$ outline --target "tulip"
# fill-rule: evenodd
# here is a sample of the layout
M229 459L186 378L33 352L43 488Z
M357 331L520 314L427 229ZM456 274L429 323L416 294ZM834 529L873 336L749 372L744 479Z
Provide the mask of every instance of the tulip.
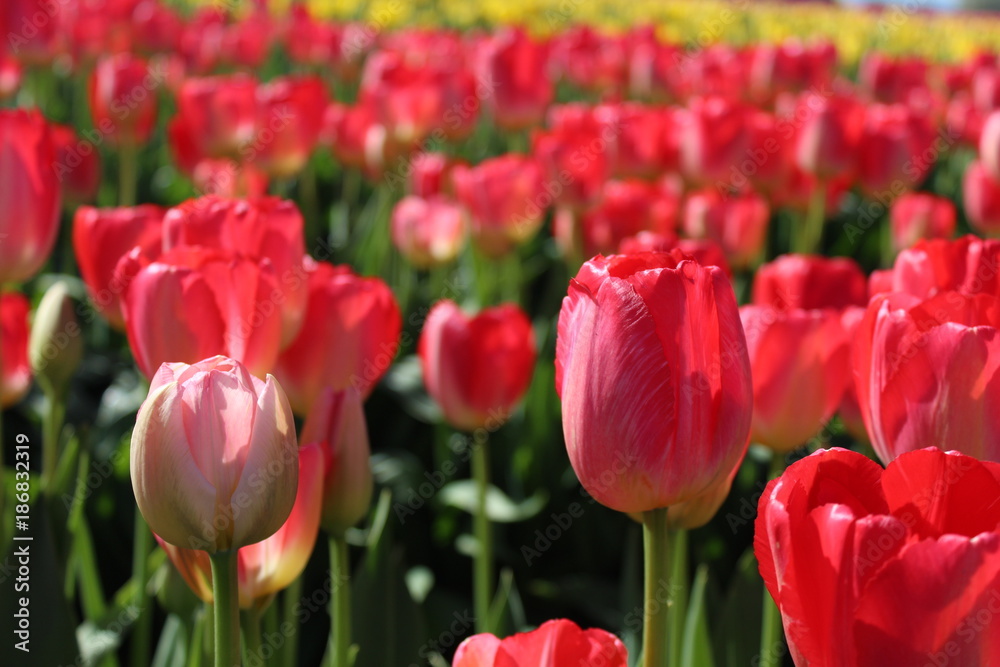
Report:
M0 100L4 100L16 94L21 85L22 79L22 69L19 63L4 50L0 50Z
M373 171L383 163L382 149L375 150L378 144L384 140L385 129L379 124L373 104L357 104L349 106L334 102L328 105L324 113L321 142L330 148L338 160L348 166L357 168L366 167Z
M306 416L324 388L343 389L352 385L365 399L389 368L397 350L402 322L399 308L389 287L379 279L358 277L347 267L339 267L324 263L310 263L306 266L308 295L305 318L298 337L281 353L275 372L288 394L291 404L297 415Z
M255 131L255 100L256 82L252 77L241 74L204 78L188 78L183 84L177 96L178 111L174 122L180 124L190 138L200 157L234 157L251 144Z
M995 359L1000 359L1000 299L993 295L980 293L972 295L946 291L926 300L904 293L879 294L872 299L854 341L854 374L858 398L866 429L876 453L883 462L890 462L902 453L932 445L948 450L957 450L984 460L1000 460L1000 453L990 435L995 428L990 407L1000 396L993 393L999 386Z
M228 159L217 159L205 158L196 162L190 173L196 191L208 195L216 195L227 198L261 199L267 196L268 184L268 176L250 162L240 164Z
M452 667L555 667L585 665L600 665L606 667L626 667L628 663L626 649L623 643L611 633L598 629L583 630L572 621L562 619L548 621L533 631L513 635L502 640L491 634L478 634L468 638L458 646Z
M763 251L770 214L766 199L755 193L749 192L728 196L721 195L714 189L706 189L690 195L685 203L683 214L684 229L688 235L697 238L707 238L719 244L724 250L731 265L737 268L746 268L754 263Z
M984 122L978 145L980 160L992 180L1000 181L1000 109L991 113Z
M29 390L31 383L31 369L28 358L29 322L29 303L22 294L15 292L4 292L0 298L0 409L9 407L19 402Z
M427 198L443 193L446 189L450 189L449 174L452 165L449 157L443 153L421 152L413 156L410 164L411 170L407 180L407 189L410 195Z
M921 239L950 238L955 232L957 215L955 206L949 199L922 192L920 193L907 193L894 200L890 210L890 222L893 245L897 251L908 248Z
M466 207L470 214L472 238L477 247L490 257L496 258L506 254L535 235L543 222L545 211L552 199L543 186L541 169L532 158L514 154L509 154L487 160L474 167L455 166L452 175L457 199Z
M749 351L754 393L754 412L751 439L780 453L790 452L806 443L833 415L841 401L849 378L849 345L842 326L840 313L834 310L782 310L769 306L748 305L740 309Z
M983 463L954 452L945 453L931 449L904 454L884 469L861 454L837 448L823 449L789 467L781 477L770 482L760 499L753 547L765 585L779 607L792 658L796 665L876 667L891 665L920 667L931 664L988 665L1000 659L995 639L1000 628L1000 615L982 612L996 608L1000 574L1000 506L994 501L1000 492L1000 471L995 464Z
M486 41L479 54L477 69L481 80L492 82L496 87L486 100L497 126L509 131L516 131L541 124L547 108L554 98L554 86L548 71L549 44L534 41L519 28L502 28Z
M99 155L95 148L87 142L80 139L72 127L63 125L52 125L52 139L56 148L56 161L53 167L63 188L66 200L72 204L80 204L92 201L96 198L101 180L101 165Z
M273 197L265 197L248 201L205 195L168 210L163 220L163 247L167 252L173 248L196 247L213 248L257 261L268 261L278 282L278 291L274 299L281 312L283 345L293 340L302 324L307 296L307 277L304 266L305 247L303 218L294 202Z
M207 248L182 247L163 253L158 259L149 259L136 248L119 262L114 279L126 287L120 302L130 347L140 371L150 378L161 364L172 361L191 363L220 352L246 365L256 375L263 376L272 370L276 362L281 340L282 319L275 302L280 296L278 278L270 265Z
M873 105L867 108L858 144L857 167L858 178L862 187L867 193L879 196L897 196L920 185L933 163L925 155L934 153L931 145L935 137L935 131L928 118L918 115L903 105L887 106Z
M68 19L69 9L63 4L52 5L42 0L6 0L0 10L0 27L7 43L4 45L18 61L25 64L45 66L49 65L58 53L64 39L60 26Z
M667 523L672 531L684 531L704 527L716 514L729 495L734 479L739 472L743 461L742 457L730 471L729 474L715 482L700 494L668 508L667 513Z
M298 484L291 511L281 527L269 537L259 542L239 548L237 559L239 606L243 609L263 609L270 603L274 595L287 587L301 575L312 553L318 534L324 470L328 464L320 445L302 445L298 452ZM208 554L203 551L173 545L157 535L157 541L190 588L199 598L209 604L213 603L212 576Z
M564 430L570 461L584 487L597 501L621 512L641 512L673 505L693 498L730 472L746 448L753 402L749 359L733 291L724 273L716 267L702 267L675 251L669 254L651 253L628 256L598 257L586 263L571 283L559 316L556 362L556 387L562 401Z
M675 248L685 255L689 255L698 263L703 266L717 266L731 279L732 274L722 248L714 242L706 239L678 239L672 235L658 234L654 232L641 232L635 236L622 240L619 249L619 254L634 254L644 252L653 252L668 253Z
M618 90L623 89L626 79L625 37L602 34L590 26L581 24L560 32L553 44L552 60L564 78L574 85L587 90L595 91Z
M877 279L874 273L870 282L870 294L893 291L904 292L924 300L944 291L957 291L967 295L973 295L982 293L1000 296L1000 241L983 239L970 235L952 241L944 240L932 240L920 241L897 256L893 269L882 273Z
M588 205L595 200L604 182L609 178L611 171L611 159L608 153L608 147L615 138L615 128L604 127L594 118L591 110L587 109L571 122L558 124L550 130L534 132L532 139L532 152L543 171L545 179L545 195L539 198L546 206L535 206L543 211L553 200L560 205L578 208ZM559 110L554 107L550 112L550 117L558 114Z
M76 317L74 300L70 297L66 282L59 281L52 284L46 291L35 312L29 342L29 359L33 373L51 400L60 400L65 394L70 380L83 358L83 345L82 332Z
M283 392L272 376L259 379L237 360L216 356L191 365L180 363L163 364L152 378L149 395L140 408L132 438L130 466L133 490L140 510L153 532L168 544L212 553L239 549L272 536L285 522L293 508L298 482L299 457L292 414Z
M612 170L621 178L654 178L668 171L676 171L679 163L679 120L681 115L677 110L652 107L633 103L602 104L594 110L596 118L607 131L614 136L613 147L609 147L614 156Z
M323 83L318 77L288 77L272 81L257 88L256 95L257 112L256 129L259 139L251 145L253 162L264 172L277 179L288 179L303 170L319 140L327 98L327 94Z
M158 103L156 88L162 85L165 72L153 69L147 61L124 52L98 60L90 80L89 95L90 109L94 124L112 141L118 144L134 146L147 142L155 125Z
M471 431L481 428L495 428L506 421L530 384L537 352L531 322L519 308L510 304L484 310L474 317L469 317L452 301L444 300L436 303L428 315L418 345L418 351L428 392L440 406L448 422L457 429Z
M832 308L841 309L851 306L866 306L868 302L866 279L857 263L847 258L828 258L819 256L787 254L761 266L755 276L752 292L752 302L757 305L769 306L779 310Z
M796 141L796 163L802 170L824 181L853 172L863 124L863 111L859 104L849 98L838 96L826 96L816 93L808 93L801 98L795 119L803 118Z
M576 233L581 236L583 255L589 257L602 252L614 252L624 238L632 236L642 231L649 231L672 235L679 221L680 205L680 195L666 187L658 187L639 180L609 181L604 184L600 198L593 207L581 213L578 220L574 220L573 210L558 208L554 224L555 235L566 253L572 251Z
M142 205L137 207L103 209L85 206L76 210L73 226L73 242L77 263L93 303L115 328L124 330L125 326L120 304L121 296L128 285L114 282L117 263L133 248L138 247L143 255L152 259L158 257L162 244L162 221L165 210L153 205Z
M730 177L731 165L739 163L746 151L748 134L746 130L747 110L740 104L722 97L709 97L692 99L679 131L681 138L681 162L685 176L696 183L711 184L718 180L726 181Z
M435 195L427 198L416 196L407 196L396 204L391 215L391 232L394 245L404 257L417 268L426 269L444 265L454 261L464 245L466 224L464 208L444 196Z
M992 178L988 171L980 161L973 161L966 170L963 182L963 198L966 215L973 229L987 235L994 235L1000 233L1000 180Z
M837 411L839 417L847 432L856 440L860 442L868 442L868 437L858 401L857 392L852 371L849 370L849 376L847 380L844 393ZM844 309L841 313L841 324L847 341L854 340L865 314L866 308L855 306L851 306ZM855 346L849 343L849 353L850 357L849 368L853 369Z
M929 65L925 60L917 58L892 59L878 52L869 52L862 60L859 70L859 81L864 88L874 99L885 103L906 102L913 92L926 88L928 84Z
M45 263L54 245L58 231L61 192L57 171L53 167L56 163L56 151L49 126L37 111L12 110L0 110L0 181L4 186L0 191L0 207L4 212L0 228L0 283L26 281L35 275Z

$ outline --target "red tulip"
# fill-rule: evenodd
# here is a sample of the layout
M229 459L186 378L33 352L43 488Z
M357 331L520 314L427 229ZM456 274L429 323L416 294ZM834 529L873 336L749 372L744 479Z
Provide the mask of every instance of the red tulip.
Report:
M1000 383L997 368L1000 357L1000 299L990 294L965 295L958 292L942 292L926 300L904 293L878 294L872 300L854 341L854 374L859 403L871 443L881 460L888 463L902 453L933 445L946 450L954 449L982 459L999 460L1000 455L992 435L998 427L993 421L992 405L1000 398Z
M249 147L248 157L261 169L274 178L285 179L292 177L304 168L318 142L323 123L323 116L327 102L327 94L323 82L317 77L286 77L258 86L256 93L256 126L257 138Z
M517 306L509 304L483 310L474 317L469 317L451 300L443 300L436 303L428 315L418 344L425 386L442 410L447 421L455 428L470 431L491 426L496 427L505 422L528 388L533 372L537 354L533 329L527 317Z
M623 239L619 247L619 254L634 254L644 252L653 252L668 253L676 248L685 255L689 255L702 266L717 266L731 279L732 274L722 248L714 242L706 239L679 239L672 235L649 232L641 232L633 237Z
M192 363L216 354L223 354L244 364L256 375L262 377L273 370L281 341L282 319L280 310L272 306L278 290L279 278L270 264L207 248L197 247L178 247L151 261L136 248L118 263L115 280L126 286L121 302L129 343L139 369L149 378L161 364L168 362Z
M317 443L325 453L327 465L323 482L321 526L332 535L339 536L367 515L373 492L373 479L370 467L370 448L361 395L352 387L340 390L324 389L312 407L303 428L301 440L304 444Z
M915 189L921 184L934 161L926 156L935 154L931 145L935 137L935 132L928 119L913 112L903 105L886 106L872 105L867 108L859 142L857 146L858 154L857 174L861 185L869 193L896 196L908 190Z
M236 157L253 142L255 131L255 101L256 81L248 75L236 75L205 78L189 78L183 83L177 98L178 111L173 123L182 125L198 156L215 158Z
M262 608L270 604L274 595L287 587L301 575L312 554L318 534L323 490L324 471L329 464L319 444L307 444L298 449L298 484L291 512L278 530L262 541L239 548L237 555L237 567L239 606L243 609ZM193 592L207 603L213 602L212 575L209 557L205 551L174 546L156 535L156 539Z
M217 195L221 197L232 198L258 199L267 196L268 176L250 162L241 164L225 158L219 159L204 158L198 161L190 174L196 190L205 195Z
M550 620L531 632L517 634L502 640L490 634L477 634L463 641L456 651L453 667L556 667L586 665L609 667L626 667L628 663L626 647L615 635L598 629L583 630L570 620Z
M305 247L303 218L292 201L269 197L249 201L210 196L190 200L167 211L163 221L163 249L169 250L173 248L196 247L212 248L255 261L268 261L278 284L276 293L267 295L267 304L258 304L258 310L279 309L282 326L282 343L289 343L297 334L302 324L307 296L307 278L304 266Z
M100 184L101 168L99 154L94 146L88 141L80 139L73 128L67 125L52 125L52 140L56 148L56 161L53 167L62 186L66 200L72 204L80 204L91 202L96 198Z
M857 263L847 258L828 258L820 256L786 254L760 267L754 278L752 302L756 305L769 306L779 310L832 308L841 309L851 306L866 306L868 302L866 279Z
M678 129L681 139L681 163L685 176L694 182L708 185L720 180L727 183L731 175L732 165L740 163L746 153L749 134L746 129L748 111L742 104L723 97L707 97L692 99Z
M89 95L90 107L94 125L111 140L119 144L136 145L147 142L155 124L158 101L157 89L164 84L165 72L155 69L146 61L126 53L99 59L90 80Z
M441 194L446 190L450 189L449 177L452 166L449 156L443 153L427 152L420 152L413 157L410 163L411 170L407 180L407 187L409 194L422 198L427 198Z
M676 171L679 163L679 137L678 126L681 113L673 109L663 109L645 106L635 103L602 104L593 111L596 118L604 129L602 136L613 136L614 140L609 143L609 149L613 155L612 170L620 177L654 178L668 171Z
M584 207L595 200L603 183L610 177L611 161L608 150L616 139L615 129L600 124L590 109L568 105L559 108L554 107L549 111L551 130L534 132L532 152L543 171L548 185L546 189L549 199L554 198L557 204L573 207Z
M753 264L763 251L770 215L769 207L765 199L757 194L750 191L734 195L722 195L712 187L689 195L684 208L684 227L687 234L696 238L707 238L716 242L723 248L730 263L736 268L745 268Z
M983 239L970 235L952 241L942 240L920 241L897 256L893 269L877 278L877 284L870 287L869 294L894 291L907 293L924 300L944 291L957 291L967 295L983 293L1000 296L1000 241Z
M752 440L782 453L791 451L807 443L833 415L841 401L849 379L849 345L837 310L780 309L770 306L748 305L740 309L751 364L754 394Z
M675 505L701 495L731 471L746 449L752 410L750 364L735 298L729 280L718 267L702 267L675 251L669 254L650 253L595 258L585 263L571 284L560 313L556 353L556 387L562 402L564 432L570 461L584 488L600 503L622 512L639 512Z
M894 200L890 209L890 221L893 243L897 251L908 248L921 239L950 238L955 232L957 215L955 206L949 199L928 193L907 193Z
M492 82L495 87L492 94L486 98L496 124L503 129L514 131L540 125L554 96L554 87L548 72L549 44L536 42L518 28L504 28L497 31L481 48L477 69L481 80Z
M12 96L17 92L21 85L22 77L22 69L19 63L5 51L7 49L0 49L0 100L6 99Z
M614 252L623 239L645 230L665 234L674 234L679 221L680 195L665 186L658 187L639 180L609 181L604 184L601 195L595 205L575 216L573 210L558 208L554 222L554 233L565 251L572 249L575 235L579 234L584 256L590 257L596 254Z
M554 41L552 58L562 75L571 83L582 88L595 91L617 90L623 88L626 77L626 65L625 42L624 37L605 35L600 33L590 26L580 24L560 32Z
M120 260L135 247L139 247L141 254L150 259L158 258L162 247L162 223L165 210L155 205L142 205L137 207L103 209L85 206L76 210L73 226L73 242L77 263L93 303L115 328L124 330L125 326L120 303L122 295L129 285L115 282L116 268Z
M276 34L276 27L266 8L258 7L251 13L243 15L240 19L223 27L219 44L219 55L224 63L246 68L255 69L263 65L269 53Z
M448 264L456 259L465 242L466 219L463 207L442 195L427 197L407 196L396 204L391 215L391 231L393 242L400 253L417 268L425 269Z
M544 187L540 168L532 158L516 154L508 154L489 159L473 167L456 166L451 173L457 199L466 207L470 215L472 239L485 254L492 257L502 256L534 236L543 222L544 214L554 197Z
M967 168L964 176L963 189L965 212L971 226L976 230L985 234L1000 234L1000 180L993 179L980 161L974 161Z
M781 43L772 45L763 43L752 46L750 69L750 88L754 98L763 103L782 93L796 93L812 87L819 88L828 85L833 76L837 61L837 54L834 45L829 42L820 42L805 46L795 39L788 39Z
M859 442L868 442L868 437L858 401L856 386L853 378L853 374L850 370L844 393L837 411L840 418L847 432ZM841 313L841 325L850 349L850 369L853 369L854 346L849 342L854 340L866 312L866 308L858 306L851 306L844 309Z
M48 65L62 49L64 38L62 28L68 20L69 7L61 3L52 4L43 0L5 0L0 10L0 27L6 43L4 47L21 63L42 66Z
M309 262L306 266L308 291L305 319L298 337L281 353L275 373L287 393L294 412L304 417L324 388L343 389L352 385L365 399L388 368L396 354L402 322L399 308L388 286L378 278L364 278L354 275L348 267Z
M810 92L801 98L796 113L796 119L802 118L796 142L796 162L800 169L824 181L853 172L863 124L863 108L851 98L839 96L826 96Z
M903 455L884 470L861 454L837 448L819 451L791 466L782 476L768 483L759 503L754 549L764 581L780 610L790 651L796 664L823 667L846 665L861 667L994 664L1000 657L1000 614L1000 535L996 530L1000 519L1000 472L995 464L980 462L966 456L929 449Z
M919 58L890 58L876 51L865 54L859 69L859 79L862 86L875 100L885 103L899 103L906 102L914 91L925 89L928 84L929 67L927 61Z
M57 163L56 150L50 127L37 111L11 110L0 110L0 207L4 212L0 226L0 283L26 281L36 274L44 264L52 250L58 233L61 190L57 171L54 167Z
M4 292L0 298L0 326L2 337L0 341L0 408L6 408L19 402L28 391L31 385L32 375L28 357L29 325L29 303L22 294L15 292Z
M322 143L330 148L338 160L348 166L357 168L366 167L374 171L380 170L384 164L383 145L386 140L384 128L379 124L375 108L372 104L356 104L350 106L334 102L326 106L321 137Z

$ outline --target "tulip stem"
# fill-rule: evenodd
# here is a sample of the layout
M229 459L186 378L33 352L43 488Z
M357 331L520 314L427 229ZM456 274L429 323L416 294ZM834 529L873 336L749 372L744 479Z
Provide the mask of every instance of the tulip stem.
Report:
M809 202L809 206L804 223L800 228L800 232L796 237L797 245L794 249L796 253L810 254L818 252L822 239L826 208L826 183L820 180L816 185Z
M643 513L644 552L645 576L643 654L643 667L668 667L669 661L668 638L671 632L669 606L663 603L662 593L664 589L669 597L673 597L670 578L672 557L671 550L673 543L670 536L667 519L668 515L667 508L657 508Z
M51 495L56 492L52 487L55 482L59 453L59 442L65 414L65 403L63 393L48 387L44 392L48 403L46 413L43 419L42 470L41 488L43 493Z
M687 616L688 586L687 531L683 529L669 531L671 562L671 581L669 610L670 626L669 645L671 666L676 667L681 664L681 657L684 640L684 630Z
M137 667L142 667L149 664L149 651L151 632L152 611L149 607L148 578L148 557L151 546L151 533L137 505L135 511L133 551L133 578L136 582L137 588L137 601L139 613L133 632L131 651L131 663Z
M215 639L215 667L240 667L240 646L237 565L237 550L228 550L210 554L214 603Z
M240 613L240 621L244 639L244 656L243 660L245 665L259 665L264 663L262 647L261 622L261 611L255 607Z
M760 667L778 667L781 662L781 645L783 632L781 616L777 606L766 587L763 587L761 640L759 662ZM773 452L768 477L768 481L780 476L787 464L786 456Z
M282 612L282 618L284 622L295 622L296 608L300 603L302 595L302 574L285 589L282 598L283 607ZM291 633L284 644L283 665L297 665L299 644L298 633Z
M351 644L350 573L348 544L343 536L333 536L330 540L332 591L331 609L332 623L331 645L327 651L330 658L330 667L349 667L349 657Z
M476 616L476 629L479 633L490 632L489 613L492 597L493 568L492 557L492 538L490 522L487 511L487 495L489 483L488 441L472 444L472 471L476 486L477 498L474 517L474 533L476 540L476 547L474 559L474 605Z
M136 201L137 182L138 178L137 149L134 143L126 140L121 145L119 151L119 205L123 207L135 206Z

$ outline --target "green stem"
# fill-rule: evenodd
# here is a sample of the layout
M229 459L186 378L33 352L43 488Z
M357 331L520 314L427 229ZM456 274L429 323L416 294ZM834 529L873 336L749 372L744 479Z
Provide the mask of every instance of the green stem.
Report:
M669 663L668 638L670 634L669 607L665 605L659 595L661 588L671 591L670 575L671 571L671 543L667 519L667 507L643 512L645 578L643 652L643 667L667 667Z
M765 586L763 590L762 609L762 622L759 667L778 667L781 662L782 651L780 650L783 639L782 619L777 606ZM783 454L773 453L768 476L768 480L773 479L781 475L786 465L786 459Z
M670 632L669 636L670 664L675 667L680 664L684 633L685 622L687 617L688 585L687 530L669 530L670 552L673 556L670 564L672 586L670 592L669 618Z
M332 591L331 610L332 622L331 645L328 652L330 658L329 667L349 667L349 657L352 640L351 635L350 570L348 545L343 536L330 538L330 547Z
M137 182L138 178L137 149L135 145L128 141L124 141L119 148L119 205L123 207L135 206L136 200Z
M259 665L263 663L261 625L261 611L256 607L240 612L240 624L243 632L244 642L244 665Z
M282 620L285 622L296 623L296 606L302 597L302 579L301 575L286 588L283 594ZM298 632L293 632L286 640L283 651L283 664L290 667L298 663Z
M240 645L237 564L237 551L231 550L210 554L210 559L213 583L215 650L215 667L240 667Z
M137 506L135 512L135 518L132 574L137 586L137 601L139 612L132 635L131 662L136 667L143 667L149 664L149 654L151 631L152 611L149 604L148 581L149 577L147 557L152 545L152 535Z
M299 194L305 219L305 225L307 232L307 238L316 238L320 230L320 220L315 171L311 158L306 164L299 176L298 185Z
M54 493L52 486L56 477L56 473L59 455L59 442L65 414L65 404L64 397L60 392L50 389L45 392L48 402L47 408L43 423L42 462L42 478L41 482L42 492L46 494Z
M798 253L811 254L818 252L821 244L826 210L826 195L827 187L825 182L819 180L810 199L808 211L803 225L800 229L800 234L796 236L797 243L794 251Z
M489 481L488 440L478 444L472 444L472 470L477 492L477 500L474 518L474 533L476 540L476 547L474 561L474 607L476 615L476 629L479 633L490 632L489 611L492 599L493 574L491 526L487 512L486 504Z

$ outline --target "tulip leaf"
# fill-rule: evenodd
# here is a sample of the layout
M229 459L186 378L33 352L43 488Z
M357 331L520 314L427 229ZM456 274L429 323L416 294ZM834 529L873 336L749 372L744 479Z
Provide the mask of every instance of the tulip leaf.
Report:
M544 509L548 499L547 495L542 489L523 501L518 502L513 500L497 487L490 485L486 497L486 513L491 521L499 523L513 523L523 521L535 516ZM478 504L478 494L475 482L471 480L456 480L443 486L437 496L438 500L446 506L453 507L471 513L476 511Z
M488 625L498 636L513 634L527 622L521 599L516 587L512 570L506 567L501 573L498 587L489 610Z
M683 635L681 659L681 667L714 667L714 664L706 614L706 592L709 574L707 565L702 564L697 569L691 590Z
M752 548L748 548L738 562L723 604L720 621L716 630L715 645L724 648L722 655L715 655L718 664L728 667L744 667L759 659L762 597L764 589L758 570Z
M427 393L424 387L421 365L418 355L412 354L401 359L392 365L383 378L382 386L390 391L399 401L404 410L415 419L428 423L436 423L444 419L440 409Z
M189 640L189 632L181 618L175 614L170 614L165 622L152 660L151 667L185 667L187 656Z

